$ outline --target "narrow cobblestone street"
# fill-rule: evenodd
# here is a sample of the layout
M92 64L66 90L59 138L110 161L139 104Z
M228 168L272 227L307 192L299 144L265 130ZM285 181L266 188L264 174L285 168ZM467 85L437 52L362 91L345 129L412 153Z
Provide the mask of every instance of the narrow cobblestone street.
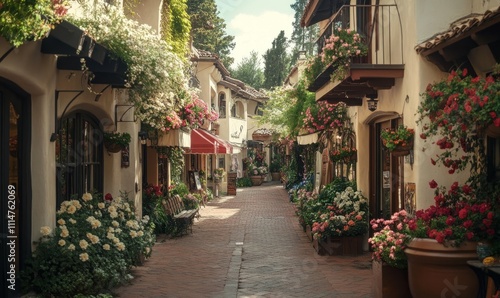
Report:
M279 183L269 182L257 187L239 189L236 196L222 197L211 202L201 209L201 216L193 225L193 233L179 238L169 239L159 237L152 256L144 265L132 270L135 278L130 284L114 290L119 297L279 297L372 297L370 253L366 253L359 257L325 256L318 255L302 230L294 213L294 206L289 201L286 190Z

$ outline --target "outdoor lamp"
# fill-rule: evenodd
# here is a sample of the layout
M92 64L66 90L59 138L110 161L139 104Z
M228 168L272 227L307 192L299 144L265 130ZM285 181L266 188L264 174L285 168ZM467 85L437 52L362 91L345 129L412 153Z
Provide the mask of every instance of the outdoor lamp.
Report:
M376 99L377 95L378 94L370 94L366 96L369 98L370 98L367 102L368 109L373 112L374 111L377 109L378 100Z
M138 136L139 134L140 142L142 145L146 144L148 136L148 133L145 131L139 131Z

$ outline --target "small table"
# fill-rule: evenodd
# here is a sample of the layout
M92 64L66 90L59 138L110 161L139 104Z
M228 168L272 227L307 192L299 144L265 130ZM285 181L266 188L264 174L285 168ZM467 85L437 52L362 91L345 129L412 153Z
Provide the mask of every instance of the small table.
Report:
M493 280L497 291L500 289L500 265L486 266L481 261L477 260L471 260L466 262L475 273L479 282L479 290L477 296L478 298L482 298L486 297L488 277L491 277Z

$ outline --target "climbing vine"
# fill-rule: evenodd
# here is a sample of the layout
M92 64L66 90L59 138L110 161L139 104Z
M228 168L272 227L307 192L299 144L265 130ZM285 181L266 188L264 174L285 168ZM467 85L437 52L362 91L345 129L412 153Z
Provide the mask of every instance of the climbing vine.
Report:
M191 27L190 17L187 12L187 0L171 0L163 2L162 14L167 17L162 18L161 26L163 39L170 45L172 46L172 51L182 58L186 58L189 51L189 43Z

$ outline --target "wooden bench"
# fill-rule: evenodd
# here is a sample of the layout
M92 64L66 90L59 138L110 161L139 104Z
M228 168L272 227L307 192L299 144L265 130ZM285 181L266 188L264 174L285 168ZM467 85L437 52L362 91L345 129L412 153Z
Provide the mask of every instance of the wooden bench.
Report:
M188 229L192 232L192 228L193 222L195 217L199 217L199 209L194 209L186 210L182 198L178 195L174 195L162 201L163 206L166 214L172 217L176 226L179 230L181 235L186 234Z

